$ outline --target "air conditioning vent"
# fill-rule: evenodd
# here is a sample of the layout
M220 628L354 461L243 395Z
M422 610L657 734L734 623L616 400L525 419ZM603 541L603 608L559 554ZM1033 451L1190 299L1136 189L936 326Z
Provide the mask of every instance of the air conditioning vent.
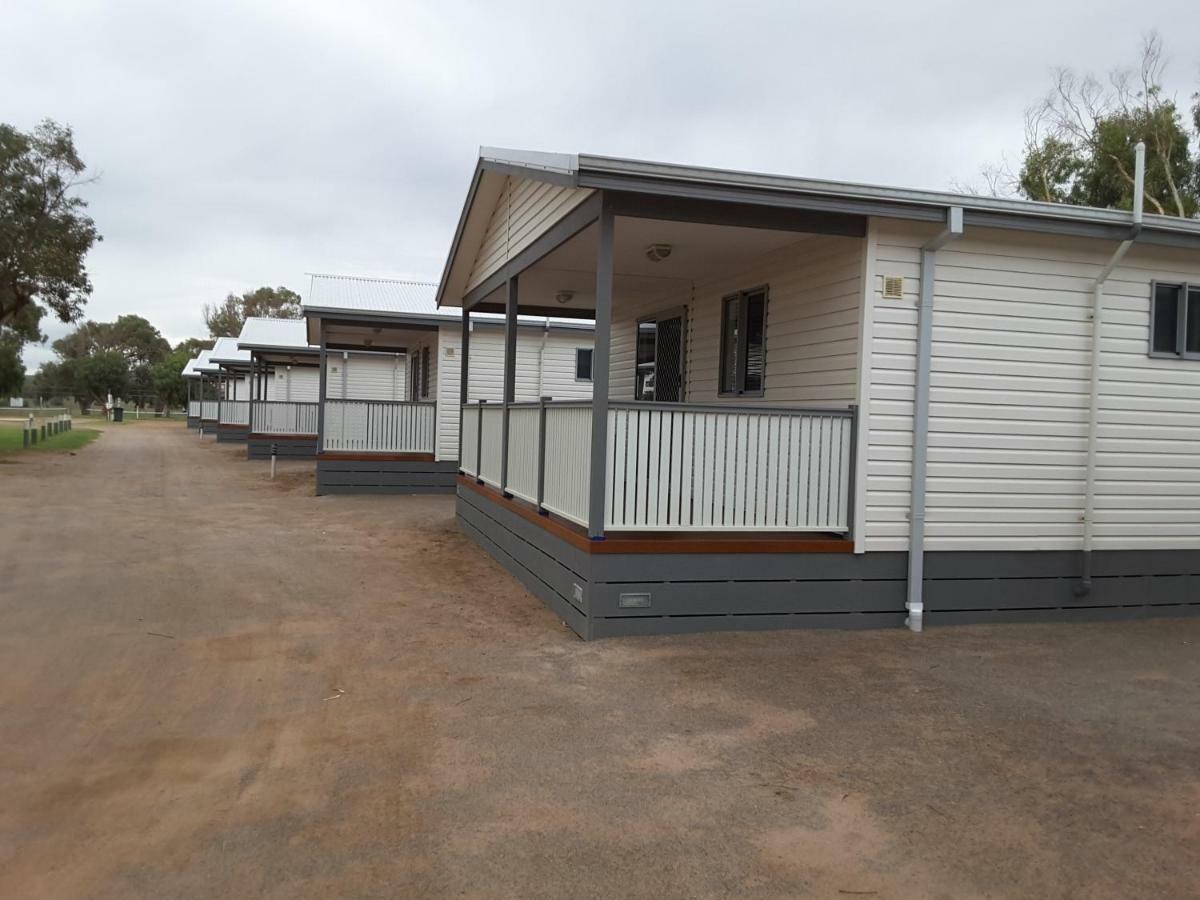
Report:
M883 276L883 297L886 299L903 299L904 292L903 277L899 276Z

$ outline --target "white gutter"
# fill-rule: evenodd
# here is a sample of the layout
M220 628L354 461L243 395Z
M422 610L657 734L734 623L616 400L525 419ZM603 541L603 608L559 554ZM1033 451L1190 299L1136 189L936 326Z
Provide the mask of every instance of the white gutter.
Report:
M925 540L926 486L928 459L929 406L932 352L933 318L937 251L963 234L963 207L951 207L946 211L947 223L945 229L921 247L920 296L917 327L918 335L913 420L913 449L910 518L910 541L906 609L908 613L906 623L913 632L922 632L923 619L924 544Z
M1131 234L1116 249L1093 283L1092 330L1089 411L1083 521L1082 570L1080 585L1076 591L1077 596L1086 596L1091 591L1091 557L1094 541L1096 463L1098 440L1098 409L1100 389L1102 336L1102 321L1104 286L1113 271L1129 251L1141 232L1143 220L1143 202L1145 167L1145 144L1139 141L1135 149L1135 176Z

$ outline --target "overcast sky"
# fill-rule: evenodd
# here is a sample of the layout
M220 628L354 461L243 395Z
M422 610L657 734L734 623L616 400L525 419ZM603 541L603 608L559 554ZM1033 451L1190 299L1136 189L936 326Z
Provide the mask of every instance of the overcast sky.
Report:
M146 316L172 341L204 334L201 304L268 283L306 291L305 271L438 279L480 145L603 154L927 188L976 181L981 163L1019 155L1023 108L1043 94L1056 64L1101 72L1136 60L1141 33L1156 27L1165 37L1171 86L1183 100L1200 82L1200 3L1195 0L1044 0L983 4L962 2L862 3L633 2L559 3L244 0L234 3L6 0L0 61L0 118L24 129L46 116L72 125L84 160L101 176L85 193L104 240L88 258L95 290L85 314L102 322L131 311ZM25 354L32 369L51 354L37 346ZM68 326L46 323L55 338Z

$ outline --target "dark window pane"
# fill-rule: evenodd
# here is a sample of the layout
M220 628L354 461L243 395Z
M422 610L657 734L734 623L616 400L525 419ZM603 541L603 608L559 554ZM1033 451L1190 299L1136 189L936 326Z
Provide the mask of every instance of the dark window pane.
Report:
M765 358L764 351L766 298L765 293L759 292L746 296L746 347L744 367L744 391L749 392L758 392L763 390L763 381L765 369Z
M421 357L421 394L422 398L428 398L430 395L430 347L423 347Z
M723 300L722 315L721 346L720 381L720 391L725 394L737 391L738 336L739 298L731 297Z
M654 387L654 371L655 363L657 322L639 322L637 336L635 392L635 400L655 400Z
M1189 290L1186 320L1185 350L1189 353L1200 353L1200 289L1194 288Z
M1152 323L1152 351L1163 353L1177 353L1177 331L1179 324L1179 296L1181 292L1179 286L1161 285L1156 286L1154 310L1154 319Z
M592 377L592 359L593 349L577 349L576 360L576 378L579 380L590 381Z

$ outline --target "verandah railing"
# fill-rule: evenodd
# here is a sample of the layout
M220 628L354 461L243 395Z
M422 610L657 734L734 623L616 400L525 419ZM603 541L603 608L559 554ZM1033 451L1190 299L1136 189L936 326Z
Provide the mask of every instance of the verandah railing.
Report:
M219 404L218 419L219 424L245 426L249 425L250 401L244 400L220 400Z
M190 400L188 404L188 418L199 418L201 414L201 401L197 400Z
M273 435L316 435L318 431L318 421L319 405L315 402L271 401L254 400L252 404L251 415L251 429L254 434Z
M436 440L436 402L353 400L326 400L324 405L324 434L322 446L323 450L392 453L434 453Z
M205 400L201 402L201 408L200 417L204 420L216 421L218 416L218 409L219 401L213 400Z
M736 530L850 532L855 416L853 409L791 409L638 403L610 403L606 455L606 530ZM579 524L587 524L589 508L591 417L590 401L511 403L506 477L501 474L503 404L467 404L463 410L463 447L460 464L465 473Z

